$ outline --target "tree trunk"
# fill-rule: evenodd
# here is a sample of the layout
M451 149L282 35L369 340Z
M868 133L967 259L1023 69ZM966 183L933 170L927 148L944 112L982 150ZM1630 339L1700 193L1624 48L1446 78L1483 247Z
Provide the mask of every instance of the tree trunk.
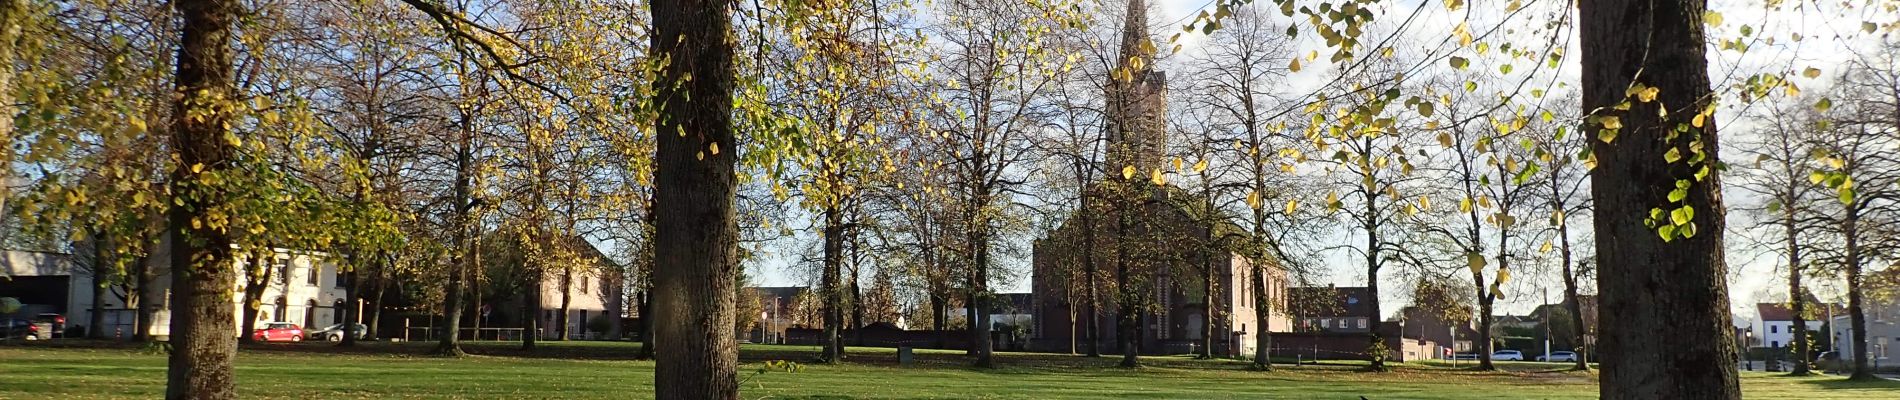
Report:
M345 274L347 283L344 288L345 295L342 313L344 327L350 328L361 319L359 306L360 300L360 281L356 265L360 265L360 257L357 249L348 249L346 257L350 260L350 270ZM337 346L342 347L352 347L356 345L357 339L354 334L344 334Z
M1085 271L1086 303L1085 317L1086 357L1100 357L1100 311L1099 307L1100 301L1099 291L1100 269L1096 262L1096 244L1095 227L1092 218L1093 210L1085 200L1080 213L1083 222L1084 230L1083 262Z
M1476 369L1486 371L1496 370L1492 357L1495 343L1492 334L1493 327L1492 302L1486 299L1488 295L1480 292L1480 308L1478 317L1479 323L1477 337L1474 343L1474 352L1478 353L1479 363Z
M1590 329L1586 324L1582 309L1581 298L1578 293L1578 285L1576 272L1573 268L1572 254L1568 240L1569 236L1567 225L1559 224L1559 239L1563 244L1560 251L1560 260L1563 264L1562 270L1564 285L1564 294L1567 308L1573 325L1575 362L1572 369L1578 371L1585 371L1589 369L1588 362L1589 354L1588 341Z
M366 329L364 333L365 337L377 341L380 337L380 321L383 315L388 287L393 279L392 274L396 266L396 259L386 251L379 251L378 262L379 267L373 278L375 282L371 298L372 306L367 316ZM354 334L346 330L344 334Z
M842 295L840 285L840 278L843 259L843 230L842 215L836 206L827 205L823 212L824 223L823 234L823 261L821 283L821 288L823 299L823 347L821 358L824 363L838 363L842 356L841 332L842 318Z
M1862 251L1859 241L1859 225L1861 200L1857 199L1854 203L1848 205L1846 216L1842 223L1845 242L1845 280L1847 281L1848 311L1850 318L1850 337L1853 354L1853 369L1850 379L1859 380L1878 380L1869 366L1870 351L1868 347L1867 326L1863 303L1862 275L1863 269Z
M458 254L451 259L449 264L451 269L444 287L443 317L436 329L438 342L434 352L439 355L452 356L461 356L465 354L460 345L458 330L463 312L464 278L466 271L465 258ZM468 245L464 236L462 242L459 250L466 251ZM462 236L466 233L458 233L457 237Z
M544 289L543 274L539 268L534 268L528 273L531 275L528 293L523 296L523 322L520 348L524 350L534 350L541 335L543 327L541 322L544 318L543 295Z
M1123 354L1119 367L1130 368L1139 367L1139 343L1137 339L1140 328L1140 320L1139 309L1135 304L1129 265L1127 230L1130 224L1129 217L1131 202L1124 197L1123 209L1117 211L1116 248L1116 273L1118 296L1118 328L1117 337L1119 348ZM1125 179L1124 184L1133 184Z
M1588 371L1590 329L1585 323L1578 285L1578 270L1574 268L1575 264L1574 255L1571 245L1568 224L1567 205L1563 199L1561 165L1551 171L1548 180L1553 211L1557 213L1554 219L1558 235L1559 249L1559 260L1561 264L1561 276L1564 286L1564 298L1574 330L1573 350L1576 355L1572 370L1581 371Z
M935 333L935 348L942 349L947 349L948 333L947 327L948 319L947 305L948 299L942 293L934 292L930 295L929 302L932 308L931 312L932 318L932 328Z
M182 37L175 78L174 115L197 117L173 119L173 150L178 158L169 180L177 203L168 210L167 231L188 235L175 241L170 263L173 267L171 339L172 349L168 358L167 399L236 399L233 361L236 349L231 301L235 278L232 232L202 220L209 211L228 208L226 192L213 185L205 185L205 176L234 170L236 148L225 139L231 119L230 113L217 111L234 99L232 29L242 6L231 0L180 0L173 3L182 18Z
M1363 227L1367 233L1367 245L1365 253L1367 292L1367 314L1363 316L1367 318L1369 342L1366 353L1370 360L1368 369L1372 371L1385 371L1386 346L1379 328L1380 320L1379 282L1378 277L1382 264L1378 257L1379 251L1382 245L1376 225L1368 224ZM1376 194L1368 194L1366 201L1368 219L1377 215Z
M1264 257L1257 257L1252 260L1250 268L1252 272L1254 304L1255 310L1254 317L1257 332L1256 339L1256 349L1252 363L1252 367L1258 370L1269 371L1273 369L1271 358L1272 342L1270 332L1270 319L1273 302L1269 295L1268 284L1265 276L1267 272L1266 268L1262 263Z
M1789 252L1789 290L1791 301L1793 340L1793 368L1790 375L1803 376L1811 374L1810 346L1806 324L1805 292L1802 286L1802 257L1797 219L1794 213L1795 207L1793 202L1785 202L1784 209L1785 214L1783 222L1787 235L1787 248Z
M851 272L849 284L852 298L850 302L851 316L850 323L846 326L853 331L853 346L863 346L864 309L863 294L861 286L861 262L857 237L857 233L854 229L850 235L849 251ZM838 355L843 355L843 349L841 344Z
M972 248L974 256L971 266L973 302L968 306L975 315L972 326L974 334L972 345L976 352L976 360L974 366L978 368L994 368L994 347L992 340L991 302L994 296L988 287L990 262L989 258L991 233L989 217L981 210L991 202L987 195L981 195L973 204L974 220L971 228L969 244Z
M643 290L638 296L638 302L637 307L640 319L640 324L642 343L636 359L646 360L655 358L654 339L654 323L649 290Z
M132 334L135 341L150 342L155 340L153 332L156 328L158 311L168 306L165 289L156 284L160 275L169 274L171 270L168 257L162 256L171 254L169 248L174 246L175 241L169 231L160 227L161 233L152 242L152 246L140 263L136 284L139 298L135 320L136 331Z
M1215 287L1214 280L1217 276L1213 271L1213 263L1209 254L1216 250L1213 248L1203 249L1202 259L1203 268L1203 293L1204 315L1202 327L1202 345L1198 357L1202 359L1210 359L1214 358L1213 348L1215 343L1215 335L1219 310L1215 306ZM1206 224L1202 226L1212 227L1212 224Z
M572 333L571 328L572 323L570 314L571 310L573 277L573 272L571 267L563 266L560 284L561 296L556 325L558 323L556 341L566 341L570 339Z
M86 332L88 338L97 339L106 338L105 319L104 315L106 310L104 306L110 287L107 283L120 274L116 257L108 246L106 235L96 231L93 235L92 274L93 279L91 301L92 305ZM10 24L5 8L14 6L7 4L0 5L0 24ZM8 72L0 71L0 91L6 91L5 76ZM5 35L4 30L11 28L0 25L0 40L11 37ZM4 134L6 127L0 124L0 134ZM4 51L6 44L0 44L0 51ZM0 52L0 59L5 56L5 52ZM0 3L8 2L10 0L0 0ZM0 95L0 100L4 100L4 95ZM4 205L0 203L0 209L4 209ZM7 122L0 119L0 123Z
M659 359L655 373L655 396L667 399L737 399L737 348L733 333L735 285L739 266L735 214L736 178L734 169L740 144L735 141L731 117L734 70L730 9L725 2L698 0L659 0L651 3L654 31L651 53L672 59L660 73L658 102L663 108L655 131L679 133L659 135L655 187L656 260L654 274L657 353Z
M246 267L246 278L244 284L241 301L242 307L241 328L238 333L240 343L250 343L254 341L253 332L256 332L256 324L263 300L261 298L274 272L269 260L260 254L252 254L250 263ZM277 316L280 320L283 316Z
M1694 180L1698 168L1687 163L1661 164L1665 154L1673 148L1687 155L1698 149L1707 155L1702 164L1712 168L1719 163L1714 123L1691 129L1687 127L1711 101L1703 28L1707 0L1603 0L1579 3L1584 113L1619 116L1622 127L1613 141L1591 140L1597 165L1592 174L1601 315L1615 316L1600 319L1600 397L1615 399L1735 399L1740 397L1732 322L1729 312L1723 238L1726 233L1718 172L1688 186L1684 202L1695 210L1696 236L1665 241L1646 221L1652 208L1663 207L1680 180ZM1627 94L1634 81L1659 89L1660 96L1651 102L1640 102ZM1591 122L1589 132L1598 133L1605 124L1600 120ZM1629 110L1617 111L1616 104L1631 102ZM1667 116L1659 116L1659 106L1668 108Z

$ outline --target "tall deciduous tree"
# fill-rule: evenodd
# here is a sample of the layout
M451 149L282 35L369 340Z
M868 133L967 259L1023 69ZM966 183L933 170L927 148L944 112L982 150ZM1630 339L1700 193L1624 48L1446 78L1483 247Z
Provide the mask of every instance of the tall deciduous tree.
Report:
M656 81L659 111L655 125L658 136L655 177L655 242L654 297L656 354L655 397L673 399L737 399L737 347L732 333L735 278L739 270L738 240L735 213L737 151L732 118L734 78L731 8L721 0L660 0L650 4L654 29L650 53L667 61Z
M1599 266L1600 314L1615 317L1602 319L1600 394L1607 399L1734 399L1740 397L1732 322L1729 314L1724 247L1725 229L1716 154L1717 145L1704 34L1706 0L1606 0L1579 3L1582 77L1582 111L1587 114L1586 132L1599 138L1590 144L1596 162L1591 184L1596 207L1594 223Z
M1741 147L1741 155L1752 156L1753 160L1737 170L1741 182L1736 188L1762 198L1758 204L1742 206L1743 210L1759 214L1756 226L1779 231L1761 244L1777 249L1785 259L1788 276L1793 334L1790 346L1794 366L1790 372L1795 375L1810 375L1810 343L1806 321L1809 311L1803 274L1811 262L1805 253L1818 244L1805 236L1826 227L1814 226L1823 219L1817 214L1816 203L1828 201L1808 178L1817 171L1813 157L1817 149L1815 131L1825 129L1821 114L1808 111L1808 105L1790 101L1771 104L1756 116L1760 125Z
M232 290L235 284L233 234L211 219L217 213L230 213L224 192L215 180L234 170L236 146L229 141L232 103L235 99L232 46L234 25L242 11L236 0L184 0L174 3L182 17L183 27L175 80L173 147L179 161L171 175L172 192L179 198L168 213L168 230L182 235L174 243L171 261L173 267L171 341L173 348L168 361L167 399L236 399L236 386L233 364L236 347L230 330L233 325Z

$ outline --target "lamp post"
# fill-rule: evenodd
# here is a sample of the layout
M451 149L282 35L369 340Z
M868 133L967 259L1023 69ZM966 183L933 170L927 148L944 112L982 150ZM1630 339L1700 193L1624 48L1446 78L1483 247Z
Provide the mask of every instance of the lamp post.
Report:
M1750 348L1753 341L1753 331L1752 326L1745 329L1745 340L1743 343L1743 357L1745 361L1747 371L1753 371L1753 367L1752 358L1749 353Z

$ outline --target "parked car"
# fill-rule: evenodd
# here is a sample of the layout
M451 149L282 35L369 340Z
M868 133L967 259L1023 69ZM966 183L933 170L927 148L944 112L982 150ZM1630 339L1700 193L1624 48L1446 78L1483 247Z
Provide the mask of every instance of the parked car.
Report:
M11 340L15 339L26 340L38 340L50 338L50 326L43 328L46 324L24 319L5 319L0 321L0 340Z
M1578 355L1571 351L1555 351L1547 355L1541 355L1536 358L1537 361L1564 362L1576 362Z
M335 324L319 329L306 332L307 336L311 338L317 338L334 342L344 340L343 324ZM366 339L367 331L367 325L358 323L352 326L349 333L359 340Z
M301 342L306 336L302 328L295 324L284 322L272 322L266 324L266 326L256 330L253 335L254 340L262 342L277 341L282 341Z
M67 329L67 321L65 316L55 313L41 313L36 316L33 321L37 323L49 324L51 328L47 335L50 337L64 337Z
M1524 359L1523 354L1517 350L1500 350L1493 353L1491 357L1493 361L1523 361Z

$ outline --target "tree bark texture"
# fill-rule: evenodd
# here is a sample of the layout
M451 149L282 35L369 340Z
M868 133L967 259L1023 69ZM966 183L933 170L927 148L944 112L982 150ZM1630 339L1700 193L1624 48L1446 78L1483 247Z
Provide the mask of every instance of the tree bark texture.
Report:
M1668 206L1668 196L1682 179L1693 179L1697 169L1690 163L1665 163L1664 154L1674 148L1687 155L1697 143L1707 152L1706 166L1717 163L1716 130L1712 122L1669 135L1694 118L1710 101L1703 19L1707 0L1599 0L1579 3L1582 58L1583 112L1620 117L1621 128L1613 141L1592 140L1597 166L1592 172L1592 194L1596 205L1594 223L1599 257L1601 397L1617 399L1739 399L1735 343L1726 290L1723 209L1718 172L1688 186L1684 202L1695 209L1696 235L1667 242L1645 222L1653 208ZM1654 101L1642 102L1627 93L1635 81L1660 90ZM1586 131L1600 138L1603 121L1593 121ZM1633 104L1626 112L1613 109L1626 100ZM1659 116L1658 107L1667 107L1667 116Z
M225 102L234 101L233 26L241 9L235 0L180 0L173 3L182 18L182 37L174 80L175 89L172 146L179 160L169 179L177 202L168 210L167 231L184 234L175 241L170 263L173 267L171 333L172 350L168 358L167 399L236 399L233 363L236 348L232 304L236 279L232 233L202 220L208 210L226 206L228 195L214 185L205 185L204 175L234 170L236 148L225 139L231 119L227 112L213 111Z
M735 399L738 395L736 341L733 334L736 276L739 270L735 213L737 144L731 120L734 74L730 8L725 1L689 0L659 0L651 3L654 31L651 54L666 56L670 61L660 72L658 104L662 107L656 127L659 134L655 190L656 260L653 278L656 350L655 393L658 399Z

